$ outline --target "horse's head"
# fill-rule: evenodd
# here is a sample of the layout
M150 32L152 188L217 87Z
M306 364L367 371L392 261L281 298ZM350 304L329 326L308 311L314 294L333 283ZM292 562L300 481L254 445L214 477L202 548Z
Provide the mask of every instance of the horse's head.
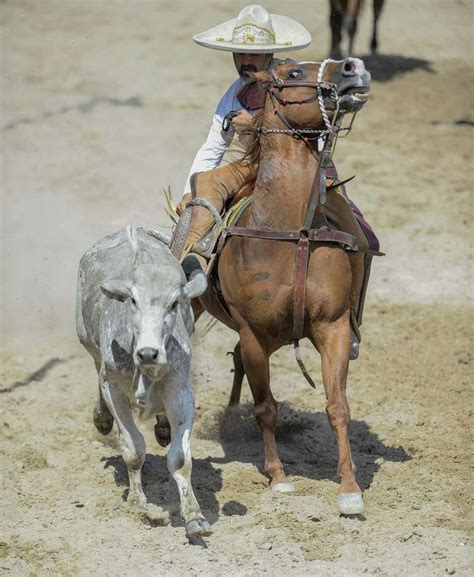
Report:
M362 60L355 58L348 58L342 61L327 60L322 63L308 62L280 65L271 71L258 72L251 75L268 90L265 110L265 115L275 114L283 122L296 129L326 129L336 113L341 114L359 111L367 100L371 77Z

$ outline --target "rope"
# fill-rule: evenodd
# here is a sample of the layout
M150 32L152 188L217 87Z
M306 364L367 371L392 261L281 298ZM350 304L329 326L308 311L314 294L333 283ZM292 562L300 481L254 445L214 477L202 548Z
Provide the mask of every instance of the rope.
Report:
M328 63L334 61L329 58L323 61L320 66L317 79L318 85L317 89L318 97L318 102L320 107L320 111L324 121L328 133L333 133L333 128L329 120L327 112L324 103L324 99L322 93L321 86L320 86L323 81L323 76L325 67Z

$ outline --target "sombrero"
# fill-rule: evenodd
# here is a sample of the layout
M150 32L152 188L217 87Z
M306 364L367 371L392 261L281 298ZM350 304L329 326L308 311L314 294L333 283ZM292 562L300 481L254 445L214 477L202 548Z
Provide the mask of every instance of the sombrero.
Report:
M301 49L311 44L311 36L304 26L292 18L276 14L269 14L262 6L253 4L242 9L237 18L229 20L211 29L193 36L193 40L198 44L206 47L219 50L243 53L271 53Z

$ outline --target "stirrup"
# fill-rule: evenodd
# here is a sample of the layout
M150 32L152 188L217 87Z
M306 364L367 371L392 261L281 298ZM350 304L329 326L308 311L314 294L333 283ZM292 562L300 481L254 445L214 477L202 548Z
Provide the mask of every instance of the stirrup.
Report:
M349 360L356 360L359 355L359 347L361 339L361 336L355 310L351 308L350 311L350 341Z
M351 326L350 335L350 341L349 360L356 360L359 356L359 348L360 342L357 336Z

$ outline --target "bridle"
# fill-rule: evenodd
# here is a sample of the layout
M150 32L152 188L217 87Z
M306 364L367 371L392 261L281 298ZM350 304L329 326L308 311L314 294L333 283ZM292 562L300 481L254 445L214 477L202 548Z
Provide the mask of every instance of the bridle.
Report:
M271 99L274 113L287 128L282 130L263 126L255 127L240 123L232 119L235 114L231 113L224 118L222 125L223 132L227 132L231 126L237 127L242 126L248 131L264 135L275 134L288 135L306 142L317 140L336 134L340 129L339 100L336 84L323 80L324 71L327 64L334 61L331 59L326 59L321 63L316 81L283 79L278 75L275 68L270 69L273 80L265 83L265 87ZM321 114L325 125L325 129L302 129L293 127L282 111L278 109L277 103L284 107L288 105L302 105L318 101ZM315 89L314 95L304 99L291 100L282 96L282 90L295 87L307 87ZM329 119L325 104L325 97L324 92L329 92L329 99L334 103L335 109L332 123Z

